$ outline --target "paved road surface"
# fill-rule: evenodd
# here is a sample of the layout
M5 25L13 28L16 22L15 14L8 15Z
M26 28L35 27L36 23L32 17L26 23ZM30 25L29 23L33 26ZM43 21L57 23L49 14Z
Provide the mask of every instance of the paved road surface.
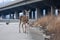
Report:
M31 28L28 30L27 31L28 33L27 34L23 33L19 33L18 29L19 31L19 26L18 28L19 24L17 22L13 23L11 23L8 25L7 25L3 22L4 23L0 23L0 40L44 40L44 36L43 38L41 31L40 33L38 29L37 31L36 28Z

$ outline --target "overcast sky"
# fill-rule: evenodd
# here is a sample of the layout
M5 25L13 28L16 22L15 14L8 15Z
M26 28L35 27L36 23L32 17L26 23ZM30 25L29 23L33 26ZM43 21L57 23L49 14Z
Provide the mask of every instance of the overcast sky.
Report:
M22 0L0 0L0 7L2 7L13 4L19 2L24 1Z

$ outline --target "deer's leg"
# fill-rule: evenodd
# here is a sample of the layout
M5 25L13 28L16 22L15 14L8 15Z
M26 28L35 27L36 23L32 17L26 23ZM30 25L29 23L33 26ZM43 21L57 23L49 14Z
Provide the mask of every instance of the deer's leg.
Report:
M25 25L25 34L26 32L26 23Z
M25 32L25 24L23 24L23 32Z
M22 30L24 33L24 24L22 22Z
M26 33L27 29L27 25L25 23L24 29L24 33Z
M25 26L24 22L22 26L23 32L25 32Z
M19 34L21 32L20 29L21 21L19 24Z

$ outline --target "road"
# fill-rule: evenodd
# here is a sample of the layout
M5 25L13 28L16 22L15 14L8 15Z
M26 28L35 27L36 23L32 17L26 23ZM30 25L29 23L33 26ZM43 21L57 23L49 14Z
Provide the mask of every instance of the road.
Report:
M10 25L6 25L6 23L2 22L0 22L0 40L44 40L44 38L42 34L39 30L36 29L38 28L31 28L33 27L28 28L27 33L22 33L24 32L20 33L19 32L19 26L18 28L19 24L18 22L12 23L8 24Z

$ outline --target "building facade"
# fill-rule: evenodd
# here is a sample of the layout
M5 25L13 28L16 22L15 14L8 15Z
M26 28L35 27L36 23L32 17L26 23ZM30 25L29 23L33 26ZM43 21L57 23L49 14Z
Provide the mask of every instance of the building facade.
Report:
M29 17L29 19L37 19L50 13L52 13L57 16L59 14L59 9L55 7L52 6L52 7L48 5L43 0L31 0L26 2L26 1L22 3L19 3L16 5L16 4L9 7L7 7L7 9L5 9L5 8L1 9L2 11L0 11L0 19L19 19L20 16L22 15L27 15ZM25 12L26 9L27 11L30 10L30 12ZM10 7L12 7L11 9ZM15 6L13 7L13 6ZM4 9L4 10L3 9ZM27 13L27 14L26 14Z

